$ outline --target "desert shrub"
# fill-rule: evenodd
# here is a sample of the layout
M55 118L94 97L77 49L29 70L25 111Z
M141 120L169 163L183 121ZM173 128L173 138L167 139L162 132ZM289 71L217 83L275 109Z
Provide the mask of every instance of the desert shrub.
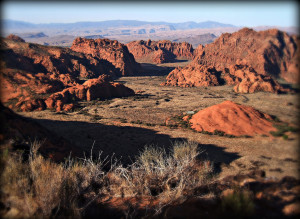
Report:
M231 215L232 217L239 218L246 218L250 217L254 213L255 207L252 195L249 191L243 190L242 190L235 188L232 194L229 194L223 197L221 201L221 206L222 210L225 214L226 215Z
M112 171L114 175L110 178L119 183L115 192L122 196L138 196L142 195L159 197L160 202L165 203L177 200L186 196L188 191L190 191L194 188L204 183L212 171L212 168L209 162L202 162L204 165L200 165L196 159L199 154L198 145L197 143L189 142L175 142L169 153L167 153L165 149L153 146L154 145L147 146L140 153L135 162L127 168L124 168L120 166ZM112 191L113 188L109 189Z
M220 130L214 130L214 132L210 132L203 130L204 131L199 132L203 134L214 135L222 136L230 138L236 138L237 136L231 134L227 134L224 132ZM249 137L245 135L241 136L239 137Z
M200 153L198 147L198 143L194 142L185 142L187 141L182 142L176 141L173 145L173 158L177 160L178 162L182 162L187 160L189 161L193 161Z
M296 127L290 126L289 127L287 123L283 123L281 124L276 124L272 125L278 130L276 131L272 131L269 133L276 137L280 137L282 136L284 137L282 138L287 138L285 137L284 136L286 132L296 132L300 130Z
M9 207L16 209L20 212L24 212L24 217L28 217L32 215L37 210L37 206L34 202L34 196L31 190L31 184L29 176L30 174L30 169L26 166L21 163L23 159L21 154L17 154L17 153L10 155L5 152L1 154L1 158L2 170L0 185L1 185L1 197L3 203L14 203ZM8 196L5 201L2 199L6 196ZM23 201L18 201L21 199Z
M224 136L225 134L225 132L218 130L214 130L213 134L215 135Z
M192 194L193 189L205 183L212 171L210 163L206 161L200 161L196 158L201 153L198 149L198 144L193 142L175 142L169 152L167 153L165 149L153 146L154 145L147 146L140 153L135 162L125 168L118 160L108 159L108 157L101 159L101 153L94 159L92 149L89 157L75 159L67 158L64 163L55 163L50 159L46 159L38 153L40 142L34 142L31 146L30 152L26 160L23 153L15 152L1 151L1 194L0 201L12 209L17 209L20 214L24 217L69 217L76 218L80 217L82 212L98 197L102 196L115 197L134 197L147 196L158 198L161 204L166 204L183 199Z
M282 136L284 140L288 140L289 139L287 135L286 134L282 134L284 135Z
M76 161L69 158L64 164L54 163L51 159L46 159L38 153L40 143L36 141L32 143L30 153L28 159L24 161L24 154L15 152L10 154L2 153L1 160L4 166L1 177L1 202L10 204L10 208L15 209L22 213L22 217L55 217L56 215L73 217L78 218L83 208L80 208L79 203L80 197L90 188L96 184L101 185L103 177L103 171L101 170L103 163L100 159L86 158ZM80 204L85 206L85 202Z

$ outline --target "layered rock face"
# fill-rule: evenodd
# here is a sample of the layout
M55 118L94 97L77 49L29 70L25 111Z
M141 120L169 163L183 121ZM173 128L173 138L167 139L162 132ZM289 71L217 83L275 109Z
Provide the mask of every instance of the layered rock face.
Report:
M17 41L6 39L1 40L1 47L3 54L3 58L1 61L1 67L2 71L1 78L1 101L11 108L24 111L41 110L47 108L45 101L51 94L63 91L64 89L83 86L81 80L83 78L97 78L104 74L114 76L116 75L116 68L109 62L90 55L76 52L66 48L50 47L34 44L25 43L18 40ZM105 83L110 84L113 89L120 90L124 89L125 95L128 95L125 87L114 85L109 83L106 78ZM95 83L103 84L104 80L97 80ZM115 93L110 90L103 90L103 92L110 92ZM57 111L63 107L56 107ZM66 107L69 111L72 107ZM103 94L96 94L98 95L106 96ZM107 96L113 97L112 94Z
M194 57L193 52L194 50L191 44L185 42L179 43L173 43L168 40L155 41L147 40L149 41L140 40L138 41L134 41L127 44L128 49L134 56L137 61L142 62L148 62L150 61L158 64L162 63L173 62L177 58L182 58L191 59Z
M178 68L172 71L167 78L167 82L163 85L182 86L202 86L227 84L236 85L235 92L250 93L258 91L263 91L279 93L288 91L280 86L274 79L280 77L291 83L297 83L299 78L298 65L298 50L295 37L288 36L286 33L276 30L270 30L258 32L245 28L233 34L223 34L213 43L209 44L204 47L200 44L194 52L195 58L189 65L184 68ZM211 83L211 78L215 78L216 73L209 76L204 69L213 68L220 73L218 74L217 83ZM202 80L208 80L207 84Z
M212 106L204 109L193 115L189 122L191 123L191 128L195 130L200 132L205 131L210 132L221 131L227 134L237 136L245 135L252 136L259 134L262 135L270 135L270 131L276 131L276 128L272 126L272 122L269 121L272 120L271 116L264 113L260 112L252 107L237 104L231 101L224 101L223 103Z
M118 71L118 75L128 76L129 75L134 75L138 74L141 70L140 66L135 60L132 54L129 52L127 47L123 44L115 40L103 39L88 39L77 37L73 42L71 49L74 51L90 55L93 57L105 60L113 64Z

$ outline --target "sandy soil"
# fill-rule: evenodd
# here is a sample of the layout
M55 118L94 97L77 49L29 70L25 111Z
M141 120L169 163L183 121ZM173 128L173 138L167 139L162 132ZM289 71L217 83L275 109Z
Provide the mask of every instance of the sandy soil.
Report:
M299 136L290 132L288 141L278 137L269 137L257 136L250 138L241 137L233 138L197 133L189 129L166 127L165 122L166 118L187 111L196 111L229 100L251 106L263 112L276 116L283 121L296 124L299 111L298 99L296 94L289 94L279 95L261 92L253 94L235 94L230 86L223 86L203 88L191 88L163 87L159 85L165 80L166 74L177 65L185 65L184 61L167 65L166 64L157 66L150 64L142 64L147 70L142 76L134 77L122 77L117 80L136 91L138 95L133 97L119 98L103 101L80 102L81 108L74 112L66 113L59 113L47 110L38 112L23 112L19 114L32 118L47 128L68 139L75 145L88 153L94 144L93 151L103 150L103 156L112 155L125 163L131 162L146 145L154 145L169 148L172 143L177 140L191 140L199 143L199 147L203 152L200 159L208 159L213 161L217 178L221 178L227 175L257 169L265 170L268 177L275 177L280 178L287 175L299 178L298 152Z

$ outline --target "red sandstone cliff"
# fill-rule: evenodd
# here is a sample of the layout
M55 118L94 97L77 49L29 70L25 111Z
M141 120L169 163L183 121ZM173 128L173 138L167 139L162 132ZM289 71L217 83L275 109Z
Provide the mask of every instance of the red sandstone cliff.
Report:
M237 32L231 34L227 33L221 35L214 43L208 44L205 47L197 48L198 54L195 60L198 64L213 65L218 71L222 71L226 68L228 68L232 65L237 64L237 62L241 61L255 69L258 74L274 76L276 78L282 78L291 83L297 83L298 77L298 69L294 68L297 64L298 52L297 38L294 36L290 36L286 33L275 29L257 32L248 28L244 28Z
M264 91L278 93L290 91L285 89L276 82L274 78L280 77L291 83L297 83L299 76L298 67L298 51L295 37L289 37L286 33L276 30L271 30L258 32L245 28L233 34L222 34L215 42L204 47L201 45L193 52L197 55L190 64L183 68L176 68L166 77L167 81L163 85L179 86L183 87L196 86L206 86L227 84L236 85L234 90L237 92L248 93L252 93L258 91Z
M68 89L74 89L83 86L81 82L83 78L98 78L100 75L103 80L96 79L93 86L85 90L90 90L90 99L103 97L107 97L122 96L123 90L125 96L135 94L132 90L130 91L124 86L120 84L109 82L107 78L102 74L116 76L116 68L110 62L65 48L44 46L36 44L26 43L19 40L2 39L1 46L3 57L1 61L1 101L11 108L24 111L41 110L45 109L49 106L44 102L50 95ZM61 103L55 104L57 110L70 110L73 106L71 105L63 107L66 103L71 104L69 98ZM83 99L76 96L70 98L73 100ZM100 90L97 87L104 87L108 89Z
M181 58L192 59L194 50L191 44L185 42L179 43L173 43L168 40L155 41L147 40L149 41L140 40L138 41L134 41L127 44L128 50L134 55L135 59L141 62L145 62L162 63L173 62L177 58Z
M115 40L103 39L88 39L77 37L73 42L71 49L74 51L79 52L90 55L97 58L105 60L113 64L119 72L119 74L125 76L130 75L134 75L138 74L141 70L140 66L135 60L132 54L129 52L127 47L123 44Z

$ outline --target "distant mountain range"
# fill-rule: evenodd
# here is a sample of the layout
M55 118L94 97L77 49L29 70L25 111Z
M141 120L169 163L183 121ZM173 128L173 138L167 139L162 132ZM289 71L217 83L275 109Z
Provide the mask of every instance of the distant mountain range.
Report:
M113 20L94 22L87 22L65 23L49 23L35 24L27 22L11 20L9 19L3 19L2 24L4 29L42 29L47 28L54 29L58 29L65 28L63 29L85 28L83 29L90 28L106 29L109 28L132 27L138 27L146 25L150 25L154 26L161 25L169 26L170 29L175 30L182 30L202 28L230 27L235 27L234 25L221 23L212 21L198 22L200 23L194 22L170 23L168 22L150 22L146 21L128 20Z
M126 43L136 40L170 40L174 42L190 42L195 48L200 44L207 44L212 42L223 33L233 33L244 27L230 24L226 24L213 21L198 22L184 22L180 23L160 22L154 22L131 20L113 20L94 22L59 23L49 23L35 24L27 22L6 19L2 19L2 36L4 37L10 34L15 34L21 37L27 42L37 43L47 45L60 46L64 46L68 47L72 45L73 40L77 37L94 38L107 38L113 40L118 40L119 42ZM275 27L261 26L252 28L256 30L263 30L273 28L277 28L292 34L298 33L298 28L294 27Z

